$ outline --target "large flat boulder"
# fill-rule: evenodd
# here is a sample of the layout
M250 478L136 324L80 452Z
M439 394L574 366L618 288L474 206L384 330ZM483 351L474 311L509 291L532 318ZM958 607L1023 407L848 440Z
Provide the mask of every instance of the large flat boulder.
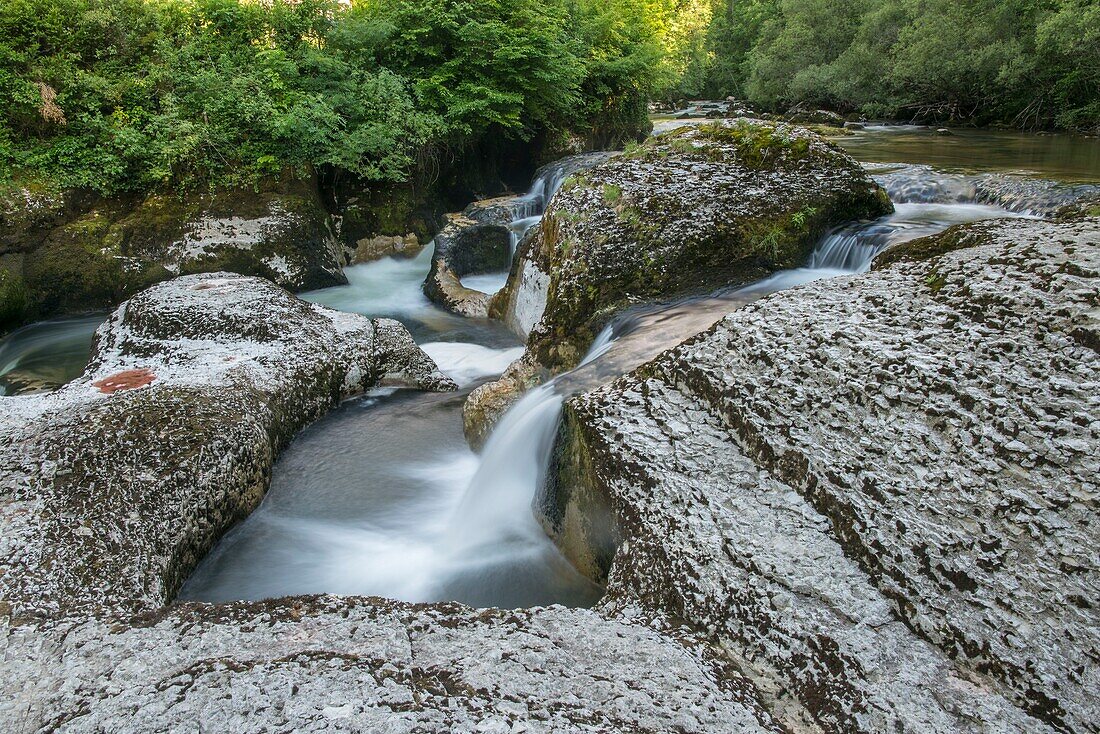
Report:
M300 300L265 279L220 273L181 277L146 290L123 304L98 331L89 365L82 376L52 394L0 398L0 613L20 618L154 609L168 602L191 569L228 527L251 511L265 493L276 453L296 432L345 397L382 384L446 390L454 387L397 322L337 312Z
M605 734L750 734L781 731L739 678L708 658L707 649L687 635L668 634L649 626L607 619L586 609L476 610L454 604L413 606L380 599L309 597L265 602L183 606L131 619L63 621L46 628L0 625L0 724L12 734L43 731L98 732L230 731L235 732L382 732L458 734L582 732Z
M540 504L545 524L578 567L609 586L604 612L641 606L665 611L704 633L763 694L768 707L785 725L837 732L939 731L1092 731L1100 717L1100 574L1095 547L1100 536L1100 389L1097 369L1100 340L1100 218L1063 222L1004 220L967 225L906 245L890 264L865 275L822 281L776 294L730 314L714 327L617 381L567 402L552 485Z

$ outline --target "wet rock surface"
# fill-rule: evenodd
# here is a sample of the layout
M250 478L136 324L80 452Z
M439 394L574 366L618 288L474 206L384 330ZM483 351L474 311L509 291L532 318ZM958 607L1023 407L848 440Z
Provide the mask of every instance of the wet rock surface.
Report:
M485 444L497 423L522 396L529 389L540 384L548 377L548 372L526 356L513 362L499 378L474 389L463 404L463 426L465 438L472 449L479 451Z
M1100 578L1095 547L1100 531L1097 447L1100 443L1100 385L1097 374L1100 218L1069 222L997 221L962 226L941 235L950 245L913 244L911 255L866 275L823 281L776 294L727 316L714 327L616 382L567 402L552 491L540 502L546 523L579 567L609 583L604 614L641 605L684 619L725 651L734 667L755 682L770 711L786 725L828 731L1095 731L1100 687Z
M490 295L463 285L460 279L464 276L504 270L508 267L511 254L509 231L503 224L483 223L464 215L452 215L448 224L435 238L435 248L429 273L424 284L424 291L430 300L448 311L464 316L484 318L488 316Z
M464 286L461 281L464 276L506 271L513 265L513 249L519 236L512 228L515 224L541 214L566 178L603 162L614 156L613 152L591 152L570 156L542 167L536 171L532 190L521 196L506 196L472 202L461 214L448 215L448 224L436 237L431 269L424 285L425 294L434 302L449 311L462 316L484 318L490 316L502 318L503 305L494 307L492 295Z
M89 365L81 377L51 394L0 398L0 612L21 618L153 609L168 602L183 579L222 533L254 508L266 490L275 454L298 430L344 398L379 384L450 390L453 386L396 321L340 313L301 301L263 279L220 273L178 278L149 289L124 303L99 330Z
M650 139L644 144L569 180L552 202L537 232L520 252L504 295L507 321L532 327L527 347L540 363L556 371L575 366L597 333L614 313L630 304L748 282L776 270L801 264L825 229L853 219L871 218L892 210L888 199L855 161L816 134L794 126L745 119L682 129Z

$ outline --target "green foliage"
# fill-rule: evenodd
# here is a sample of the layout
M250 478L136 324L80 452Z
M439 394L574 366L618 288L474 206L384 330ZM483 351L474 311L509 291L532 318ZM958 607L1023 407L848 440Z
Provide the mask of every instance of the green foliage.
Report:
M791 216L791 222L794 227L801 230L806 229L808 223L818 212L817 208L810 206L806 206Z
M540 134L600 128L609 138L634 133L645 123L645 102L655 83L656 31L631 16L633 0L368 0L348 8L333 0L6 0L0 6L0 182L16 176L61 187L84 187L105 193L250 184L266 177L300 176L329 165L369 181L405 181L445 151L460 151L485 141L528 140Z
M879 116L906 117L932 121L1003 122L1028 127L1054 126L1100 130L1100 6L1093 0L715 0L704 53L703 92L708 96L739 95L766 109L782 110L799 103Z
M576 114L578 126L585 130L596 147L613 147L637 136L647 118L647 104L655 90L666 77L661 63L663 56L658 29L654 24L650 0L577 0L569 3L571 7L570 25L580 47L585 71L580 90L580 106Z

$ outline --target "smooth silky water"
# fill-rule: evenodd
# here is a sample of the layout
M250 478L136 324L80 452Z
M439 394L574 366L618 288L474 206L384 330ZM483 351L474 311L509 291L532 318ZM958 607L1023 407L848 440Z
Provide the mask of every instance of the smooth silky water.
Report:
M13 332L0 341L0 395L9 395L17 389L55 388L79 376L87 363L95 331L105 319L105 313L76 318L51 320L28 325Z
M551 603L590 605L603 593L565 562L536 521L531 507L548 465L564 398L609 381L706 328L732 310L765 295L823 278L843 276L867 270L874 254L891 244L936 232L954 224L992 217L1018 216L995 207L973 204L897 204L895 213L874 222L855 223L824 238L805 267L779 273L749 286L710 296L630 309L603 331L580 367L527 394L498 425L480 456L469 450L462 434L461 406L472 387L500 373L523 350L518 339L497 322L452 316L431 304L420 289L430 264L431 247L413 259L388 259L346 269L350 284L303 296L340 310L396 318L405 323L418 342L462 388L454 394L386 390L348 401L301 433L278 459L269 492L258 509L224 537L185 584L180 598L214 601L264 598L306 593L377 595L411 601L457 600L477 606L517 607ZM0 368L29 365L34 359L50 365L51 342L60 354L70 354L68 380L82 367L97 318L31 326L0 341ZM552 178L536 182L529 194L517 198L514 248L561 182ZM1004 160L1007 168L1033 167L1041 175L1058 179L1058 168L1075 181L1074 165L1028 154L1027 161ZM881 133L883 148L849 146L858 158L897 160L906 157L884 151L906 139L893 131ZM464 278L465 285L490 292L504 285L504 272ZM920 133L925 153L910 160L927 164L945 139ZM1013 148L1009 133L999 148Z

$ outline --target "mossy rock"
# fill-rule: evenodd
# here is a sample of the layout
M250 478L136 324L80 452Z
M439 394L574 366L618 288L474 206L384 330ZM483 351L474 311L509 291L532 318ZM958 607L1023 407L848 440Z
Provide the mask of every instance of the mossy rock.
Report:
M91 200L73 192L41 198L26 192L4 199L3 222L13 228L0 244L0 254L17 253L19 264L6 266L12 281L23 283L21 302L14 294L4 298L10 327L30 319L109 308L141 290L177 274L223 271L262 276L295 292L345 283L341 268L344 260L328 214L312 181L270 183L260 190L230 190L208 195L155 194L142 199Z
M926 261L957 250L989 244L991 240L985 221L956 225L936 234L919 238L890 247L875 258L873 265L874 270L882 269L901 262L919 262Z
M46 315L103 309L114 305L136 292L170 276L170 272L157 263L129 257L113 233L113 225L119 215L118 207L97 207L86 214L53 230L42 246L27 255L23 267L23 276L31 295L33 311L37 314Z
M826 231L851 220L876 218L893 211L889 198L854 159L820 136L798 126L750 120L682 128L629 148L624 154L571 179L559 192L543 221L536 242L520 249L523 262L513 269L505 302L530 304L540 294L524 293L525 283L546 284L542 321L529 336L528 346L540 363L554 370L568 369L578 362L600 329L622 308L641 302L670 299L750 282L778 270L800 266Z
M360 241L377 237L395 237L415 234L419 242L429 242L444 225L444 206L437 191L430 187L417 188L409 185L400 185L348 187L342 193L347 199L337 207L341 220L340 237L343 246L349 251L354 251Z
M20 274L0 269L0 334L6 333L22 323L29 306L29 298L27 289Z

